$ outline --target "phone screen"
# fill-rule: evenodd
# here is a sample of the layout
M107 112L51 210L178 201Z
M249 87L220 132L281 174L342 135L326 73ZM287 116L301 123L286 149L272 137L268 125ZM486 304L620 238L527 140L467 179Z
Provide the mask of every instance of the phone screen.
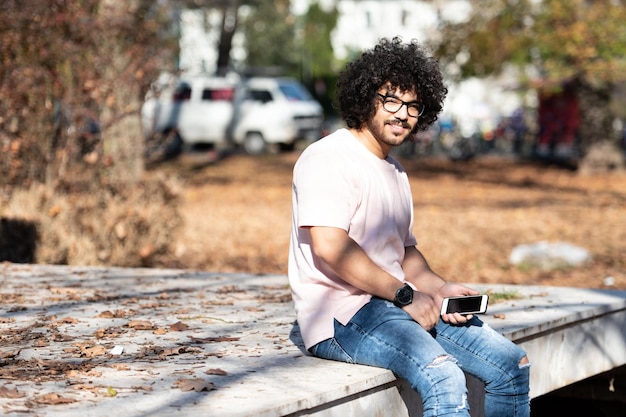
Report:
M483 297L481 296L469 296L467 297L451 298L448 300L447 313L460 312L460 313L473 312L477 312L481 310L481 306Z

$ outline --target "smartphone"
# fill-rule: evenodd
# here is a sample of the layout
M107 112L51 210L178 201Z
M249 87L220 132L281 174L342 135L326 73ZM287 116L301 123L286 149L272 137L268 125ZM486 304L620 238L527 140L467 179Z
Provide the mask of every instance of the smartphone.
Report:
M457 312L461 314L481 314L486 312L488 303L488 295L466 296L444 298L441 309L441 315Z

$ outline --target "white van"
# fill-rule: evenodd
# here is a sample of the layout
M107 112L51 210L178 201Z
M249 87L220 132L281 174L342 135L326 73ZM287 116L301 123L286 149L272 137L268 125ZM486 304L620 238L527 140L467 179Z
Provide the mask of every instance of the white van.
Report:
M202 143L213 144L222 147L227 143L225 133L233 117L233 102L237 80L219 77L198 77L178 81L164 87L158 98L147 99L142 108L142 122L145 135L152 136L156 134L175 131L185 144L192 145Z
M321 138L323 119L323 110L321 106L298 81L288 78L254 77L242 81L219 77L198 77L179 81L172 91L164 90L161 98L147 100L142 109L142 122L147 136L168 132L175 132L185 145L210 144L222 149L233 144L242 146L248 153L257 154L265 152L271 145L291 147L299 141L310 142Z
M286 78L254 77L243 81L238 87L235 98L233 122L229 131L229 135L235 143L242 146L248 153L255 154L264 152L269 145L280 145L292 147L299 141L308 143L321 138L323 121L323 110L321 106L309 93L302 84L292 79Z

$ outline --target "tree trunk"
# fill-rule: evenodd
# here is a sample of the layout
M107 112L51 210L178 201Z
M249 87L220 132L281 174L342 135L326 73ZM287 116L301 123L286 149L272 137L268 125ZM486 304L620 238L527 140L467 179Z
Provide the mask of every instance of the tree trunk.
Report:
M237 27L238 19L239 0L230 0L229 4L222 6L222 19L221 30L218 48L217 69L217 73L224 76L230 68L230 53L232 46L232 41Z

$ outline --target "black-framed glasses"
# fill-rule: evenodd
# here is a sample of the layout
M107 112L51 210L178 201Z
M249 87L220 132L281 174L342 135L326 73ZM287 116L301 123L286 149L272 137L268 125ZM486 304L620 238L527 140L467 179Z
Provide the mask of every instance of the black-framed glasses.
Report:
M407 109L407 114L412 117L416 118L422 115L425 109L424 105L414 101L412 102L406 102L394 96L384 95L377 93L382 100L383 107L386 111L394 114L398 112L402 107L406 105Z

